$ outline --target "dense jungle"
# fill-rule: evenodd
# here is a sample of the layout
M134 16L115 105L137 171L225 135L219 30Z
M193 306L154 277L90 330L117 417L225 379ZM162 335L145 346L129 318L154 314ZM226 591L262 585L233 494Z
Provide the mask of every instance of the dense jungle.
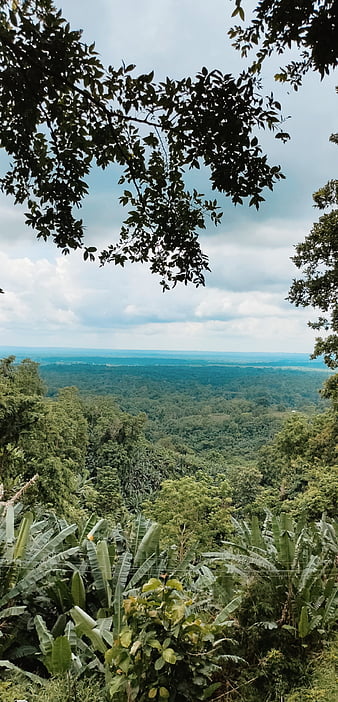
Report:
M224 700L308 702L336 700L337 628L337 507L338 499L337 432L338 391L336 375L323 372L262 368L159 366L115 367L80 365L42 365L28 359L16 362L14 356L2 359L0 370L1 579L0 584L0 689L3 702L84 700L90 702L142 700Z

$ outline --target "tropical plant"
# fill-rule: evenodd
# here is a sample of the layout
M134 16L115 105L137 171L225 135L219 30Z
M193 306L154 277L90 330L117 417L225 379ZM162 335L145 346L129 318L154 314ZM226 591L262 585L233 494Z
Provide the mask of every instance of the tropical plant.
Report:
M35 520L31 511L22 515L22 505L18 504L14 506L10 504L0 506L0 655L19 660L36 653L36 645L27 631L27 625L31 618L41 608L49 612L49 618L58 613L51 611L51 601L48 595L48 589L54 579L62 577L66 571L73 571L68 560L74 557L78 550L77 546L70 545L69 539L77 528L75 524L68 525L51 515L40 520Z
M254 678L253 687L256 691L252 699L263 699L270 694L272 688L282 696L305 675L308 655L313 648L320 647L336 626L338 609L337 560L338 547L336 526L323 518L317 523L305 525L301 520L297 525L287 513L279 516L268 515L261 529L256 516L251 523L233 521L236 537L232 542L225 542L223 552L204 554L207 559L220 567L219 582L223 582L230 578L234 592L240 594L241 598L234 613L240 629L240 652L250 665L248 676ZM246 673L241 679L241 684L246 684Z
M163 542L168 548L172 545L176 546L178 562L182 561L187 553L194 546L196 552L206 548L211 548L231 533L231 487L223 474L211 479L209 474L199 471L193 476L187 476L174 480L165 480L162 484L161 488L154 501L147 500L144 504L144 513L163 526Z
M105 658L111 669L111 679L109 683L109 689L112 700L127 701L163 700L184 702L189 700L208 699L221 685L220 677L224 661L235 663L244 662L238 657L228 652L233 642L224 635L224 625L219 624L207 612L203 617L196 610L194 601L189 593L185 592L182 583L176 579L160 580L152 577L142 588L142 592L128 597L123 603L123 612L120 632L113 645L106 653Z
M272 599L262 603L262 612L265 606L270 607L273 615L268 621L255 621L255 605L246 612L252 624L268 629L285 629L294 637L304 639L312 634L328 632L336 625L338 609L338 594L336 561L338 552L337 527L323 517L318 523L306 524L302 523L296 524L290 515L283 513L279 516L268 515L261 530L257 517L253 516L251 525L234 521L237 539L232 542L225 542L226 550L216 554L209 553L204 555L222 563L226 571L237 576L246 589L249 597L258 580L269 584Z

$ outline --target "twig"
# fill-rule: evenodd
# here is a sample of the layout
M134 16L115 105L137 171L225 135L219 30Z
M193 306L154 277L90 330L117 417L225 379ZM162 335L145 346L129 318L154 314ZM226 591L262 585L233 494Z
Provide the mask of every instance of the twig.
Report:
M7 502L0 503L1 504L5 506L5 508L12 505L25 493L28 488L38 480L39 476L39 474L35 474L28 482L15 493L13 497L6 501Z
M215 698L213 698L212 702L215 702L231 694L233 694L233 692L236 692L241 688L253 682L259 678L261 676L255 676L255 677L243 683L242 683L238 686L233 688L228 692L223 692L222 694Z

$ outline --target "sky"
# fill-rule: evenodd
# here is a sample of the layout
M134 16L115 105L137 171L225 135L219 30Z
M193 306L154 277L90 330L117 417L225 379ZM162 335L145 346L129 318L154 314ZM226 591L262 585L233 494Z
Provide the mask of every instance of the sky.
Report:
M315 313L293 307L285 299L297 270L291 260L295 244L303 240L318 217L310 195L328 180L336 177L336 147L329 143L329 135L337 129L335 121L337 102L334 75L322 81L310 74L297 94L288 87L273 84L273 74L280 64L274 60L264 77L265 93L273 91L283 106L283 115L290 116L285 127L293 138L285 145L268 134L262 133L262 142L273 164L281 164L286 180L276 185L258 212L247 206L235 207L223 197L218 198L225 215L217 230L210 225L201 239L203 250L209 255L211 272L207 274L205 287L181 286L164 294L156 277L143 265L131 264L122 269L85 262L78 251L64 258L51 244L39 243L24 222L23 210L14 206L9 198L0 195L0 285L6 292L0 296L0 345L92 348L267 352L312 352L315 334L307 325L308 319L315 318ZM155 79L161 80L167 75L175 78L196 74L203 65L236 74L245 67L226 35L233 6L229 0L211 0L207 3L190 0L68 0L56 0L74 29L83 28L86 42L94 42L105 64L135 63L139 73L155 69ZM100 248L116 237L122 212L116 204L116 189L110 174L94 172L90 178L90 191L82 212L89 244ZM209 188L199 179L197 187Z

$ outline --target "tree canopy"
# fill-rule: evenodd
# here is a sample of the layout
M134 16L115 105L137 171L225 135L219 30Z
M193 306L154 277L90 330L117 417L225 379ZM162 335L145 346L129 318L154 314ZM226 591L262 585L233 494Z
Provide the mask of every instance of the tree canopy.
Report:
M234 26L228 34L234 41L234 45L245 58L254 49L255 57L248 72L254 75L260 73L264 60L274 53L282 54L288 49L296 47L299 51L299 59L291 61L274 76L277 81L290 82L297 91L307 70L318 72L322 78L338 65L338 4L336 0L301 0L291 3L287 0L260 0L254 11L254 17L247 26ZM320 218L304 241L296 245L296 254L292 259L302 274L301 278L294 280L290 289L288 299L297 306L312 307L320 311L319 319L309 322L310 327L330 333L316 339L313 358L323 354L325 363L333 369L338 367L338 209L333 209ZM338 204L337 191L337 180L331 180L313 195L315 205L320 209L331 208ZM232 16L239 16L243 22L245 17L242 0L235 0L235 9ZM330 139L333 143L338 144L338 134L332 134Z
M316 321L310 321L309 326L317 330L330 331L330 334L316 339L313 358L323 354L325 362L330 368L338 368L338 209L336 208L322 215L303 242L296 245L296 254L293 258L294 263L303 272L303 277L294 281L289 292L289 300L299 306L306 307L311 306L323 313ZM324 209L338 204L338 180L331 180L313 195L315 205L320 209ZM334 143L338 143L338 135L334 135L330 138Z
M256 50L256 56L251 68L253 73L260 71L264 60L274 53L283 54L285 50L296 47L301 51L298 59L291 61L274 77L278 80L291 82L296 90L301 83L304 75L309 69L319 72L322 78L337 66L338 54L338 6L336 0L297 0L293 3L288 0L259 0L254 10L254 17L246 27L239 25L232 28L229 33L230 37L234 40L234 46L241 51L242 56L246 57L251 50ZM232 16L245 20L245 2L241 0L235 0L235 9Z
M148 262L151 271L160 274L163 287L182 281L203 284L208 262L200 247L197 234L205 227L206 214L217 224L222 216L216 200L209 200L195 189L186 187L185 171L208 168L212 189L229 196L235 204L246 198L257 208L262 200L263 188L271 188L282 176L279 166L270 166L259 144L256 133L258 128L275 128L280 118L280 105L271 96L264 98L258 93L256 77L243 74L237 78L204 68L193 78L155 82L154 73L135 75L135 65L104 68L93 44L89 46L82 41L81 31L73 31L52 0L0 0L0 144L10 157L10 165L0 181L3 192L14 197L15 202L27 206L26 223L34 229L39 239L51 239L65 255L73 249L82 249L84 258L95 258L96 246L84 239L84 224L77 211L88 191L87 177L93 166L105 169L113 163L113 185L121 185L120 203L127 209L118 240L97 254L101 263L110 261L123 266L126 260Z

